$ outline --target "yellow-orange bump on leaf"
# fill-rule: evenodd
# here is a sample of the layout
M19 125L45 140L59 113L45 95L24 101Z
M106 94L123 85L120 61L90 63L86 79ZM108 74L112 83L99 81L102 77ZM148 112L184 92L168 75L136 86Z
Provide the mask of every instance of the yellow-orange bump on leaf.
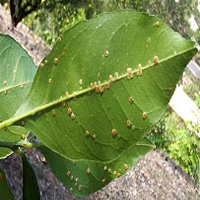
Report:
M88 137L90 135L89 131L86 130L85 132L85 136Z
M21 137L21 139L25 139L26 135L25 137L25 134L22 134Z
M144 120L147 118L147 113L145 112L143 112L142 116Z
M118 80L119 75L118 72L115 72L114 76L116 80L117 78Z
M58 62L58 58L54 58L54 63L56 66Z
M96 138L96 134L93 134L92 137L95 141Z
M82 185L79 185L79 191L83 190L82 189Z
M42 70L44 68L44 64L42 63L41 62L39 66Z
M4 82L3 82L5 86L7 85L7 81L5 79Z
M75 182L78 183L79 181L78 177L77 179L76 177Z
M71 119L74 120L76 119L76 117L74 113L71 114Z
M160 22L158 20L156 23L157 28L158 27L160 26Z
M62 103L62 107L65 107L66 103L64 100Z
M140 64L138 64L138 68L137 73L138 76L142 76L142 65Z
M156 65L158 62L158 56L154 56L153 61L154 64Z
M57 41L60 43L62 39L61 40L61 36L60 38L59 36Z
M133 98L131 97L129 97L129 103L132 104L133 102Z
M127 68L127 78L129 79L133 78L133 73L132 68Z
M81 78L79 81L79 85L82 85L83 84L83 80Z
M127 127L130 127L131 125L131 121L129 120L127 120Z
M117 174L118 179L121 175L121 173L119 171Z
M70 96L69 95L68 91L66 91L65 94L66 97Z
M105 57L108 57L109 55L109 51L107 49L104 54Z
M71 176L71 172L69 171L67 171L67 176L70 177Z
M89 175L91 172L90 168L87 168L87 174Z
M109 75L109 82L112 82L113 80L113 76L111 75Z
M70 116L71 116L72 112L72 110L70 106L67 111Z
M116 137L117 133L116 129L112 129L112 131L111 132L113 137Z
M51 112L53 117L55 116L55 110L53 108Z
M126 164L124 164L124 170L127 171L128 169L128 165Z

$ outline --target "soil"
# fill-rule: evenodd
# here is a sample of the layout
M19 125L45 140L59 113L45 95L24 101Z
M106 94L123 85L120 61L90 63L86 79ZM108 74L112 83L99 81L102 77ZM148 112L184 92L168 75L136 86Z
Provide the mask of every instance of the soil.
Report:
M126 200L153 200L157 199L162 200L172 200L176 199L185 200L195 200L200 199L200 192L199 188L195 187L194 181L190 179L188 175L177 165L163 153L157 150L154 150L149 153L143 158L125 175L115 180L101 190L86 198L88 200L100 199ZM25 150L27 155L33 166L38 179L40 190L41 200L76 200L80 199L71 194L68 189L63 186L55 177L51 172L47 164L43 155L36 149L32 149L30 150ZM46 44L24 25L20 23L16 28L12 27L9 13L0 5L0 32L11 35L13 37L26 49L37 65L45 55L47 55L50 49ZM22 167L21 158L17 155L14 154L0 162L0 167L3 168L6 173L8 179L12 190L17 200L22 200Z

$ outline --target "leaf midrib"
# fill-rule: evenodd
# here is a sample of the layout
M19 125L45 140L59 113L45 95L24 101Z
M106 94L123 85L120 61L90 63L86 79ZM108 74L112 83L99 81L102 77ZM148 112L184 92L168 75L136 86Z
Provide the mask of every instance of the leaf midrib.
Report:
M19 87L22 85L24 86L28 84L34 82L32 81L25 81L27 82L22 82L15 85L10 86L0 89L0 93L7 91L9 91L9 90L14 88Z
M10 126L15 123L27 117L35 115L37 113L56 105L68 100L73 99L71 98L77 97L92 91L96 89L96 87L93 88L89 87L80 91L76 91L73 93L55 100L51 102L37 107L25 113L21 114L17 116L13 116L13 117L4 121L0 123L0 129ZM175 56L174 54L167 57L163 59L159 60L158 60L157 64L152 63L152 64L142 67L142 71L143 71L162 63L171 59L179 56L189 52L193 50L195 50L195 46L192 47L178 53ZM124 73L126 74L119 75L119 77L117 78L113 77L111 86L115 82L122 80L128 76L128 73ZM102 83L97 85L97 87L101 86L105 87L104 86L111 83L109 81L105 81ZM136 69L132 71L132 75L133 75L137 73L138 69ZM5 90L6 89L2 90L5 91Z

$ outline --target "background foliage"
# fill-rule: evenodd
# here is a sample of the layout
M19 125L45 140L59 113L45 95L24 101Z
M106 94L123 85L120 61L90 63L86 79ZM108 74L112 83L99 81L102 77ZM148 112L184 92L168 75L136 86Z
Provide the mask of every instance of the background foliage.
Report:
M112 11L125 8L131 9L142 12L146 12L155 15L160 18L166 23L173 29L178 32L183 36L187 38L194 36L197 41L200 41L200 35L199 31L194 32L190 29L190 25L188 19L193 15L199 27L200 23L200 13L197 7L199 2L196 0L129 0L58 0L54 1L46 0L35 0L29 1L25 0L21 0L25 5L28 1L30 5L28 9L29 11L32 4L36 11L31 13L28 17L24 18L24 23L30 27L36 34L43 38L46 42L52 46L57 38L67 29L77 23L87 18L88 19L102 12L107 11Z
M182 121L180 119L173 111L169 110L168 111L163 118L155 127L149 134L149 139L154 142L157 148L162 150L172 159L187 173L194 179L197 185L199 185L199 172L200 146L199 139L195 133L200 133L199 127L192 124L186 124Z

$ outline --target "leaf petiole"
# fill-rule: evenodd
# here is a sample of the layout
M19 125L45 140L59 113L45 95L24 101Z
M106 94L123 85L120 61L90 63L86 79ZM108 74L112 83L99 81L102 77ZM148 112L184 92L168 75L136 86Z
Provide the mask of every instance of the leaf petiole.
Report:
M8 142L0 141L0 147L4 147L12 149L15 149L19 147L28 148L36 148L43 145L41 142L37 142L35 143L34 141L34 143L24 140L16 142Z

